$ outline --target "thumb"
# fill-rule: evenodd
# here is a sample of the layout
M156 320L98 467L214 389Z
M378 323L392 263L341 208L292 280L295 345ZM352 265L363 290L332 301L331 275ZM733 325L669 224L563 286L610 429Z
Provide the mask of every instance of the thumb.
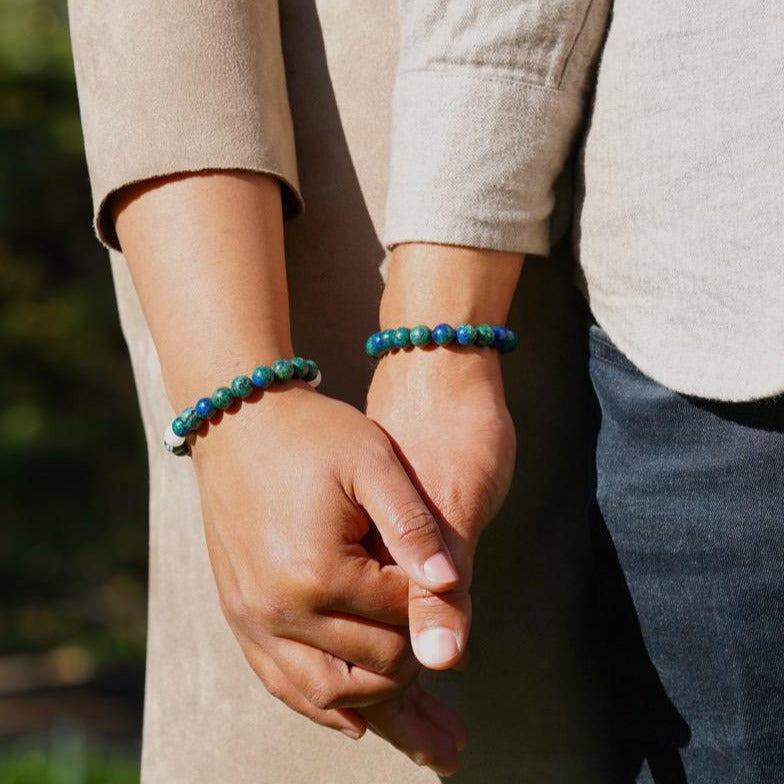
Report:
M409 624L414 651L421 663L430 669L446 669L461 659L467 639L470 622L470 597L467 590L455 591L459 576L436 519L420 496L397 458L393 455L383 469L377 468L366 480L362 488L355 487L355 495L373 521L391 555L410 580L409 601Z
M355 484L355 497L368 514L377 528L388 551L410 580L427 591L437 593L449 590L455 586L458 580L458 574L436 519L422 499L395 455L390 451L390 459L364 472L362 484Z

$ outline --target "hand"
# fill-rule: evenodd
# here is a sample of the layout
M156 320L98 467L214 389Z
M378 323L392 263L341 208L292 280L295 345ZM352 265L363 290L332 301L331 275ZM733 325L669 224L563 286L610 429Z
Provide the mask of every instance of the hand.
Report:
M453 587L456 575L436 523L415 490L382 432L354 408L319 395L306 385L293 382L291 388L269 391L256 403L246 404L195 440L193 456L201 494L207 543L223 610L250 664L268 689L296 711L356 738L365 730L365 720L354 710L399 695L417 674L418 666L410 653L406 629L408 580L435 592ZM374 522L397 565L384 565L370 555L363 543Z
M411 583L409 618L414 651L422 664L437 670L456 665L465 652L471 617L470 590L475 549L482 531L499 510L507 494L513 473L516 447L514 426L505 403L498 352L484 348L412 350L387 355L379 362L369 391L367 413L388 435L414 483L438 521L461 578L453 590L435 595L420 584Z

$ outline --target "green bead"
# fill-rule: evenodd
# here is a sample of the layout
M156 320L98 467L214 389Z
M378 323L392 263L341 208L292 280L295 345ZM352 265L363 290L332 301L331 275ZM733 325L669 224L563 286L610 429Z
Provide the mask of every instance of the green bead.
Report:
M225 410L231 406L234 400L234 396L232 390L226 387L220 387L215 390L211 397L212 404L218 409Z
M418 325L410 330L409 336L411 344L418 347L426 346L430 341L430 336L431 334L429 328L423 325Z
M195 408L191 406L186 408L181 414L179 418L188 432L194 432L200 427L203 421L197 414Z
M308 373L308 366L306 360L301 357L294 357L291 362L293 368L294 378L304 380Z
M273 362L271 367L274 375L278 381L286 381L291 379L294 374L294 368L290 360L280 359Z
M234 378L231 383L232 394L239 399L245 398L250 395L253 390L253 385L251 380L248 376L241 375Z
M512 351L516 349L519 344L519 339L517 333L512 329L507 328L507 340L504 348L502 353L507 353Z
M318 366L316 362L310 359L306 360L308 367L308 373L304 380L308 382L313 381L317 376L319 372Z
M405 327L399 327L393 331L392 339L392 343L395 348L402 349L407 348L410 344L410 330Z
M487 324L481 324L476 327L477 336L476 341L477 345L485 347L492 346L495 339L495 334L491 326Z
M176 417L172 423L172 430L177 436L182 437L187 436L189 431L186 425L180 417Z

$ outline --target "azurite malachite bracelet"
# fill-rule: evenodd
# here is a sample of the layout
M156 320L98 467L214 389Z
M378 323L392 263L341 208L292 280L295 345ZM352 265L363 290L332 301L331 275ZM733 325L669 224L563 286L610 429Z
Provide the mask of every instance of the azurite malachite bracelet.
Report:
M212 419L218 411L227 409L236 401L240 401L248 397L252 392L266 389L276 382L281 383L292 379L305 381L315 388L321 383L321 374L317 364L313 360L295 357L291 359L277 359L268 366L262 365L255 368L249 376L241 375L233 379L229 387L218 387L210 397L203 397L192 406L188 407L168 425L164 434L163 445L171 453L179 456L190 455L190 448L186 437L199 430L205 420Z
M379 358L392 351L412 347L424 347L429 345L462 347L477 346L494 348L505 354L513 350L518 346L518 336L514 330L504 326L500 326L461 324L455 327L443 322L431 329L421 324L412 328L401 327L374 332L365 342L365 350L370 357Z

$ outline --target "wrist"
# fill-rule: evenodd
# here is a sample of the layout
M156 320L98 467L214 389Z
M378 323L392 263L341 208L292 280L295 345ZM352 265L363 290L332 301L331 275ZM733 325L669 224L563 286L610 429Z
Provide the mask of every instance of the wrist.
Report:
M387 281L380 307L380 325L382 329L423 324L432 327L441 322L453 324L472 323L505 324L523 263L523 254L425 243L411 243L397 246L392 252Z

